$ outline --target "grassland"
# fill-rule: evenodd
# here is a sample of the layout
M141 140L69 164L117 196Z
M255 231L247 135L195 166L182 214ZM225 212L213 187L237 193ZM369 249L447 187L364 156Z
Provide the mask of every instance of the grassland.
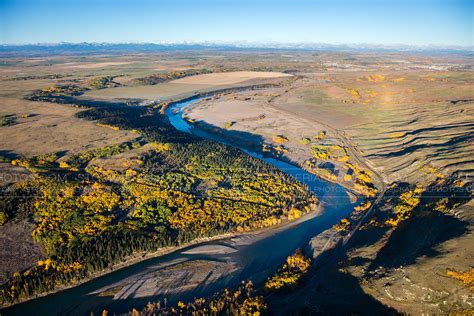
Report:
M68 284L72 284L138 253L152 252L164 247L176 246L200 237L235 231L246 231L273 225L285 220L290 209L298 208L307 213L315 202L309 195L306 188L276 169L247 156L239 151L209 142L203 142L174 130L159 111L145 107L128 107L126 102L118 103L89 101L87 91L118 90L122 83L114 81L119 75L88 76L81 73L63 81L66 75L9 77L3 79L9 84L4 91L6 105L2 134L11 138L11 149L6 142L3 148L5 164L25 170L31 177L24 181L13 181L6 184L2 202L1 220L6 232L23 232L20 241L33 239L36 255L28 258L18 256L3 262L4 280L2 287L2 300L4 304L47 292ZM232 80L238 83L267 73L237 75L231 73ZM119 169L114 163L108 165L106 159L126 155ZM129 65L126 63L106 63L102 66ZM24 222L29 223L26 230L20 230ZM74 67L74 69L95 69L95 67ZM60 66L69 70L70 63ZM9 243L8 235L1 242ZM131 81L132 86L136 83L139 78ZM36 86L36 80L45 81ZM278 197L271 192L280 192Z
M195 238L229 232L242 232L281 223L313 208L314 204L305 187L274 169L235 150L174 132L158 109L157 101L175 100L201 92L264 83L275 84L258 90L224 92L201 101L185 113L188 120L233 142L294 163L323 178L336 182L365 197L366 201L332 229L315 237L309 245L303 245L314 266L304 265L304 282L296 282L289 262L274 274L276 284L288 275L292 291L256 294L244 287L235 298L239 305L246 301L284 312L335 312L362 312L368 309L379 312L432 313L462 312L472 308L472 287L467 280L472 265L474 216L472 203L474 95L473 57L319 52L212 53L196 52L153 55L25 58L5 58L0 68L1 164L2 202L0 235L1 269L5 303L70 284L137 254L150 253L162 247L182 244ZM235 310L227 293L217 295L215 302L227 301L222 310ZM178 305L180 311L187 311L195 306L210 307L198 301ZM210 265L196 262L195 268L205 274ZM327 236L335 236L327 245Z

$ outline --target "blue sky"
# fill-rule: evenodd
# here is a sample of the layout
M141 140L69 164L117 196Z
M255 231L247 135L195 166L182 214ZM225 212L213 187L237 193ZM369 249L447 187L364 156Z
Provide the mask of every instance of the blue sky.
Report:
M344 0L297 0L293 1L267 0L180 0L156 1L108 0L0 0L0 41L4 44L71 42L122 42L126 41L145 42L172 41L266 41L289 42L400 44L419 45L450 45L473 46L473 1L455 0Z

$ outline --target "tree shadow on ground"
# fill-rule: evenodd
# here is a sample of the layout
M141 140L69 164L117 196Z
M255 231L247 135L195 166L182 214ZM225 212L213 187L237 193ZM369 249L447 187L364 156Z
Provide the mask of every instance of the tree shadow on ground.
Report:
M384 246L379 252L369 267L370 272L381 266L388 269L402 266L415 264L418 258L423 257L434 257L440 255L438 248L442 244L447 241L462 236L468 232L469 223L461 220L451 215L447 212L443 212L435 209L442 199L447 199L447 209L466 203L471 199L470 193L471 189L470 184L463 187L456 187L452 181L442 184L435 184L427 188L422 195L420 199L420 203L413 211L412 217L402 223L392 233Z
M467 231L467 223L453 217L440 213L423 211L414 218L394 231L391 235L386 244L380 251L375 259L369 267L369 270L373 270L380 266L388 269L403 266L415 264L418 258L425 256L428 257L434 257L441 254L436 248L448 240L464 235Z
M0 150L0 157L3 157L9 160L19 159L21 157L18 154L12 151L8 150Z
M383 304L371 296L364 292L360 284L360 280L346 272L340 271L338 262L333 260L333 255L339 256L339 262L343 262L347 261L347 257L342 253L342 248L338 247L330 252L332 253L321 260L318 261L317 266L310 271L303 279L299 288L295 291L290 293L272 294L266 297L266 301L273 314L278 315L364 315L368 314L377 315L399 315L397 311Z
M231 130L208 123L204 121L196 121L193 125L197 127L201 132L200 134L206 138L211 139L222 142L223 141L231 145L238 146L261 154L264 142L264 138L260 135L248 132L235 130Z
M383 304L364 292L360 285L360 279L339 269L340 265L349 262L352 267L368 265L368 275L381 266L387 269L396 268L402 265L408 265L415 264L418 259L425 256L432 257L440 255L439 246L449 240L460 237L468 232L468 223L461 220L449 214L434 210L435 205L442 199L448 198L447 209L466 203L471 199L470 194L472 189L469 185L453 190L454 180L435 184L426 189L420 199L420 205L414 211L413 216L390 233L390 227L378 226L370 226L366 229L358 231L348 245L348 249L342 249L339 244L331 253L339 255L339 259L330 261L323 257L317 264L316 268L309 273L302 287L295 292L288 295L274 295L269 297L269 305L278 315L357 314L398 314L397 311ZM408 183L398 183L396 187L390 188L381 204L386 204L383 210L377 209L373 217L380 223L390 216L392 207L397 201L401 193L412 188ZM345 255L348 250L373 246L380 241L384 242L383 238L388 238L380 251L372 253L377 256L373 260L363 257L349 258Z

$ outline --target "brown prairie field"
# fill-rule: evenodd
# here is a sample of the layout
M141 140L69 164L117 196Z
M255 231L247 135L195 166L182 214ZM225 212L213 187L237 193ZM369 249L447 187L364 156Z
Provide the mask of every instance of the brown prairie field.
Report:
M471 271L474 257L474 208L471 190L474 176L474 62L471 56L397 53L325 52L231 52L208 51L110 56L49 56L42 58L4 58L0 66L0 145L0 185L7 187L35 176L35 172L14 161L55 153L55 163L64 162L75 155L119 144L133 144L119 152L91 159L85 168L133 174L143 162L143 155L166 152L166 145L150 141L137 131L83 118L78 114L91 105L120 104L129 107L150 107L140 117L146 116L163 102L174 101L204 93L211 94L185 109L184 117L190 124L224 139L229 143L293 163L322 178L340 184L375 207L352 212L346 223L315 237L301 248L314 255L316 268L310 270L306 279L294 292L280 298L269 295L268 306L291 314L297 306L306 306L308 312L322 311L328 313L371 307L374 311L433 314L473 310L473 285L448 276L447 271ZM8 220L0 229L0 283L4 283L16 273L35 265L47 255L43 245L33 241L32 232L38 223L33 214ZM216 268L221 275L224 265L197 260L195 265L175 268L182 275L193 270L190 280L204 280L208 269ZM342 241L349 237L351 242L332 245L344 249L333 260L319 255L326 237L334 234ZM197 186L186 189L204 192L218 182L200 178ZM464 195L440 196L441 189L461 188ZM57 87L83 88L79 93L59 91ZM172 165L169 157L161 160L163 168ZM35 93L47 99L34 100L30 97ZM171 276L173 267L159 273ZM360 306L345 306L358 301ZM348 226L355 229L350 236Z

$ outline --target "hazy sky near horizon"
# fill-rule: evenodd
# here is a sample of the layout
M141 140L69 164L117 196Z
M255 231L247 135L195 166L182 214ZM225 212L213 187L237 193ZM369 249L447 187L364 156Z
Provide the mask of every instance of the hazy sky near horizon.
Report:
M450 45L473 46L473 1L461 0L312 0L281 1L277 0L173 0L164 1L141 0L0 0L0 40L2 44L73 42L135 42L182 41L242 41L257 42L261 41L294 42L397 44L422 45Z

